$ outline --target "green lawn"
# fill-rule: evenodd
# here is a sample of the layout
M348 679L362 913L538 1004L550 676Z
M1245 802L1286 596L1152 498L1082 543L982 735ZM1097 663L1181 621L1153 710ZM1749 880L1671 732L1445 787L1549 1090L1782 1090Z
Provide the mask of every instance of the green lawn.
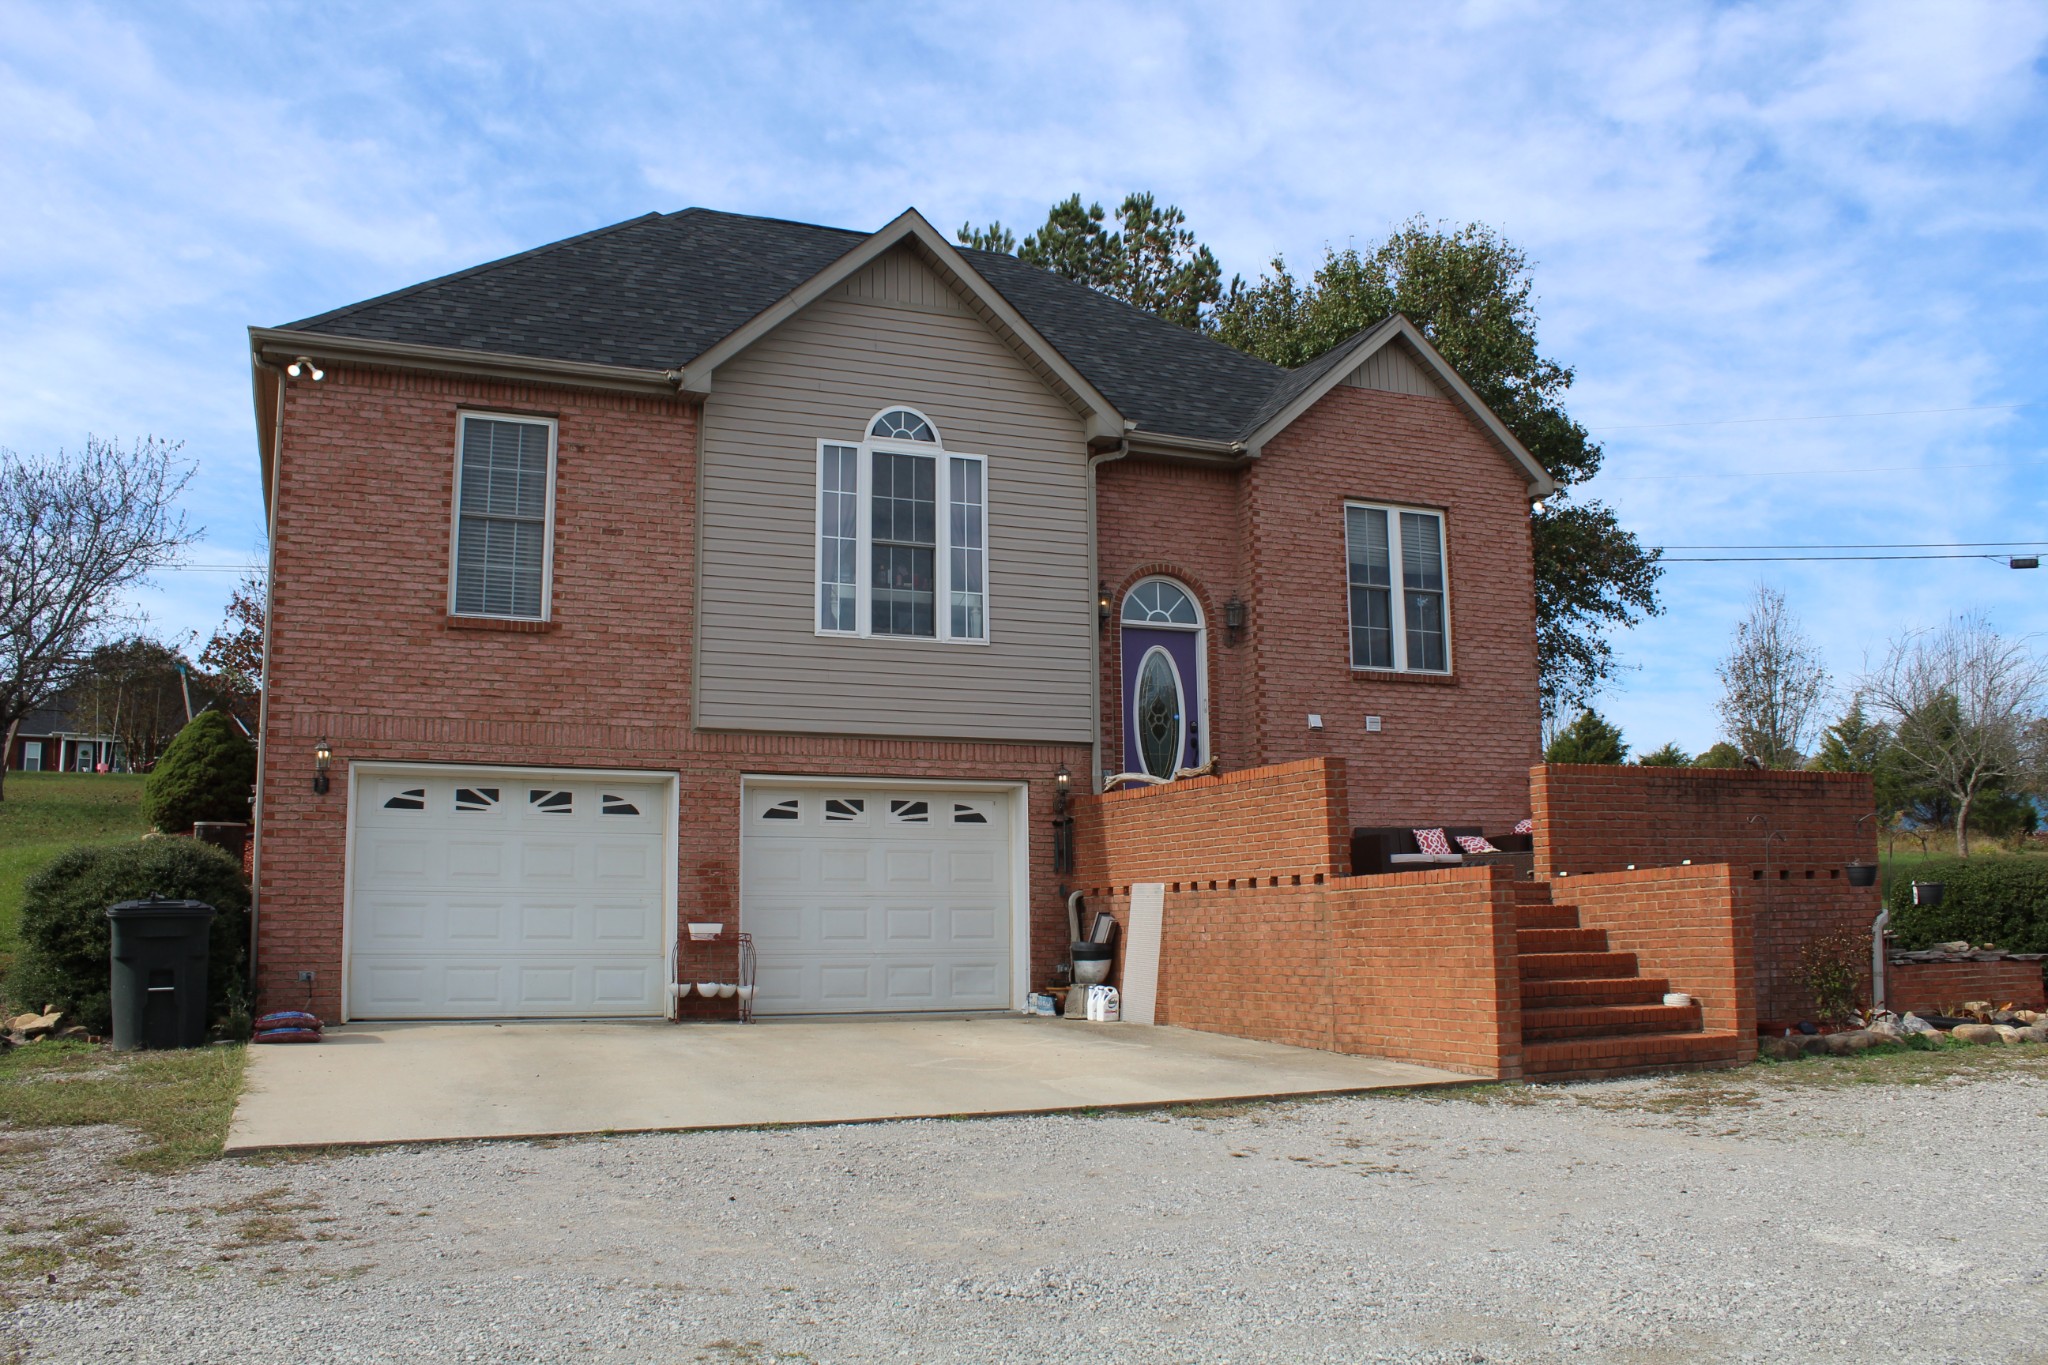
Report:
M241 1082L247 1052L242 1045L219 1045L179 1051L115 1053L80 1043L45 1041L19 1047L0 1057L0 1125L13 1130L113 1123L139 1132L149 1144L125 1159L125 1164L148 1170L172 1170L220 1155Z
M10 773L6 775L4 800L0 800L0 976L11 963L16 947L22 887L26 880L60 852L77 845L115 843L139 837L148 829L140 808L145 777L131 774Z

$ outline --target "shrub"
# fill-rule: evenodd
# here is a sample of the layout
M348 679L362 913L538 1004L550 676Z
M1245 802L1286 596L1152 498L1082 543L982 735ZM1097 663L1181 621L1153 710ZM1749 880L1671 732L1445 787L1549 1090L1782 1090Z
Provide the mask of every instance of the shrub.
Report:
M22 948L6 987L14 1004L27 1010L57 1004L71 1020L100 1035L110 1031L110 926L105 910L116 903L157 894L166 898L199 900L215 906L208 980L210 1018L226 1017L245 993L244 972L250 893L237 861L219 849L192 839L160 837L125 844L77 847L59 856L25 884L20 926Z
M1800 958L1801 978L1813 999L1818 1019L1823 1024L1840 1024L1846 1022L1857 1008L1863 970L1860 958L1867 957L1868 943L1849 931L1839 930L1811 940L1802 948Z
M217 711L202 712L178 732L147 778L144 797L144 813L154 827L166 833L184 833L197 821L246 822L250 817L249 792L255 779L256 749L227 716Z
M1912 951L1945 941L1966 940L1974 944L1992 944L2009 952L2048 952L2048 859L2023 855L2006 857L1940 858L1913 865L1911 874L1893 873L1885 895L1892 914L1890 926L1898 945ZM1942 905L1935 907L1912 906L1911 881L1939 881L1946 886Z

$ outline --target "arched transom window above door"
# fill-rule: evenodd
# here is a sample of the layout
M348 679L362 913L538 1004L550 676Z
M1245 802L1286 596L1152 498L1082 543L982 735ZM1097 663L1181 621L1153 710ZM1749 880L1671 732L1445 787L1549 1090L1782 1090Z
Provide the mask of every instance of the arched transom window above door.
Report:
M1198 628L1202 624L1199 610L1189 593L1173 582L1163 579L1150 579L1134 587L1125 597L1122 612L1122 622L1128 625Z

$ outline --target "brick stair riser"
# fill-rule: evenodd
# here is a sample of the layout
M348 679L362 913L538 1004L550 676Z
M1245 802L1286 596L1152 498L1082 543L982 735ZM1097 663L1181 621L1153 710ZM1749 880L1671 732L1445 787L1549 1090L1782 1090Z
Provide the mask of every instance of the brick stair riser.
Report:
M1576 952L1527 954L1520 957L1521 976L1524 982L1562 977L1583 978L1619 978L1636 976L1639 963L1634 953Z
M1576 929L1580 927L1577 910L1547 906L1525 906L1519 908L1517 914L1517 927L1519 931L1538 929Z
M1687 1032L1683 1033L1640 1034L1524 1043L1523 1076L1550 1079L1587 1078L1655 1070L1737 1065L1745 1059L1744 1039L1732 1033Z
M1576 1007L1523 1010L1523 1039L1528 1042L1698 1031L1702 1025L1699 1007L1643 1004L1592 1008Z
M1605 953L1609 950L1608 937L1605 931L1573 928L1524 928L1518 931L1518 952L1523 956L1562 953Z
M1593 1007L1606 1005L1659 1004L1670 985L1662 978L1626 978L1583 979L1563 978L1523 981L1522 1000L1524 1009L1568 1006Z

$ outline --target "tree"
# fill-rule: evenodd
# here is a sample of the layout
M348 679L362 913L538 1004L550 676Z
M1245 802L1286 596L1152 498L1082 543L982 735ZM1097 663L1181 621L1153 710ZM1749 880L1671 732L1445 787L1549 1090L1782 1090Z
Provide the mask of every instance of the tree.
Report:
M1621 764L1626 761L1627 749L1620 730L1589 708L1584 710L1550 742L1543 755L1546 763L1565 764Z
M260 694L264 657L266 582L264 572L255 571L245 576L232 593L223 624L217 628L201 653L199 663L208 671L209 681L222 706L241 715L251 711Z
M1716 669L1724 690L1717 705L1727 736L1746 754L1755 756L1766 768L1783 770L1801 765L1805 743L1829 682L1816 647L1804 636L1781 591L1760 583L1754 591L1748 613L1738 625L1730 651Z
M1718 770L1742 769L1745 765L1741 751L1724 740L1713 745L1694 760L1692 766L1703 769Z
M95 636L111 623L123 591L169 561L200 534L173 505L194 471L178 459L181 443L147 438L124 450L115 442L89 437L81 454L27 457L0 448L0 725L9 752L22 718L71 683L86 660ZM0 799L4 799L4 764L0 764Z
M978 230L965 223L955 237L970 248L1006 252L1192 330L1204 326L1205 312L1221 298L1221 266L1211 251L1186 226L1185 214L1175 205L1160 206L1149 192L1128 194L1117 211L1115 232L1109 230L1101 203L1084 205L1078 192L1053 206L1044 225L1017 245L1014 234L998 221Z
M1637 765L1645 767L1682 768L1692 766L1692 755L1674 742L1668 742L1660 748L1638 756Z
M100 646L91 652L79 678L67 692L75 712L92 717L94 730L111 732L117 738L131 770L147 772L187 721L185 680L180 676L187 663L177 649L138 633Z
M1371 249L1330 250L1308 284L1300 284L1279 256L1255 285L1236 279L1213 313L1211 331L1224 342L1281 366L1299 366L1396 311L1408 317L1561 486L1532 516L1540 674L1546 715L1585 705L1616 670L1608 632L1658 613L1659 552L1643 546L1606 505L1571 492L1599 471L1604 452L1562 406L1574 372L1540 354L1532 279L1526 255L1480 223L1449 231L1417 218Z
M1861 692L1852 696L1849 707L1835 723L1822 733L1820 744L1809 766L1821 772L1863 772L1872 775L1874 808L1890 822L1902 815L1913 814L1925 797L1912 789L1900 772L1892 744L1891 726L1869 716Z
M1881 667L1865 680L1864 691L1889 719L1901 773L1910 781L1926 784L1952 803L1957 855L1968 857L1971 807L1989 789L2032 790L2048 767L2048 727L2048 662L2033 656L2023 643L2004 639L1977 613L1956 617L1938 629L1913 633L1893 642Z

